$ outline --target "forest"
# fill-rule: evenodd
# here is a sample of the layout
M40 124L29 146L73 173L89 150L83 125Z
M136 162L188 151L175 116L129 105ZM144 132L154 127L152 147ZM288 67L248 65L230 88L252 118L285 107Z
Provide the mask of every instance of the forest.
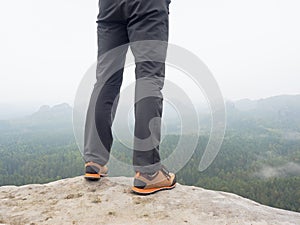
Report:
M198 171L199 163L209 136L201 136L196 150L187 164L177 174L179 183L188 185L192 185L214 190L231 192L267 205L300 212L300 179L299 175L300 153L299 149L300 140L281 139L272 133L263 136L254 134L250 136L237 131L228 131L221 149L215 160L209 168L203 172ZM72 135L68 133L47 133L43 133L1 136L0 157L0 185L22 185L32 183L45 183L60 179L82 175L84 170L83 159ZM129 170L124 172L114 161L120 161L130 165L132 152L120 142L115 141L112 151L113 158L109 165L111 176L118 175L133 176L133 171ZM162 158L166 158L177 144L179 136L175 135L165 136L160 148Z

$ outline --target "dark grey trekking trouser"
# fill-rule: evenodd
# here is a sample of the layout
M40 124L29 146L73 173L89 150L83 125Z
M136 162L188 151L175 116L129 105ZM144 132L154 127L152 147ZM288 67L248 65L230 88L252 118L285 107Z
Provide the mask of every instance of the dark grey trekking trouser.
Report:
M122 81L124 62L128 46L126 45L136 41L151 40L168 41L168 17L170 0L99 0L98 30L98 53L97 80L90 101L86 119L84 149L84 157L86 162L91 161L95 162L101 165L105 165L108 161L113 140L111 128L118 101L120 89ZM161 166L160 162L159 147L161 127L160 119L152 120L154 118L161 118L162 114L162 104L163 100L161 90L163 88L165 72L165 66L164 62L146 61L136 62L135 106L135 119L133 159L134 170L146 173L150 173L159 170ZM125 45L125 47L118 50L114 60L120 68L107 78L103 66L105 60L102 56L109 51L121 45ZM138 141L145 139L153 140L153 148L149 149ZM135 57L139 54L139 50L130 46ZM138 80L142 79L148 80L147 86ZM144 91L148 93L147 97L139 96ZM155 121L149 129L150 120ZM163 48L166 54L167 47Z

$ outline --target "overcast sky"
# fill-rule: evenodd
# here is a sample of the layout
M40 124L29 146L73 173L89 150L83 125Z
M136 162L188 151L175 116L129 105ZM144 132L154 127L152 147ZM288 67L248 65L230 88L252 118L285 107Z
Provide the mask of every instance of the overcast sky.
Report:
M170 7L170 42L182 46L199 56L211 70L217 81L225 98L235 100L243 98L255 99L282 94L300 94L300 88L300 4L299 0L172 0ZM56 104L64 102L72 103L79 83L85 72L96 59L96 19L98 11L98 0L0 0L0 79L0 103L23 104Z

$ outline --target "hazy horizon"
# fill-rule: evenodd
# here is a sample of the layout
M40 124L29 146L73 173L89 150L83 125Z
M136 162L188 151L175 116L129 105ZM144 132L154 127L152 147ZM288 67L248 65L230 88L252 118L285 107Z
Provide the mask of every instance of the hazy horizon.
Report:
M29 104L27 103L1 103L0 101L0 120L12 119L16 119L22 117L22 116L26 116L36 112L43 106L49 106L51 107L66 103L67 104L73 108L73 102L60 102L49 104L44 104L37 103L39 102ZM237 102L243 100L247 100L256 101L269 98L281 96L296 96L300 94L296 94L294 95L278 95L270 96L262 98L254 99L247 98L243 98L235 100L229 99L224 99L226 103L227 102ZM196 106L204 108L208 107L208 103L204 101L202 101Z
M46 103L39 101L41 102L36 101L38 102L0 102L0 106L5 106L5 105L14 107L27 108L31 108L44 106L48 106L52 107L58 105L66 103L72 107L73 107L74 103L74 101L69 101L53 102L49 101L49 103L45 102ZM227 101L231 102L235 102L243 100L258 101L256 100L266 99L274 97L283 96L295 96L300 95L300 93L290 94L283 94L285 93L281 94L275 95L261 97L255 98L251 98L245 97L243 98L231 99L224 97L224 101L227 102ZM207 102L205 101L201 101L204 99L202 99L198 102L201 104L206 104Z

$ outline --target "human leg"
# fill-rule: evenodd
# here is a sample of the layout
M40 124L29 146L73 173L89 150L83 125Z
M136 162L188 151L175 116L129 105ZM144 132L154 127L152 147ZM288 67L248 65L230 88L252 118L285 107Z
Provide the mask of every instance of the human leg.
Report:
M132 51L135 57L136 63L135 109L135 119L134 142L133 163L136 174L134 180L133 192L139 194L151 194L163 190L168 190L174 188L176 183L176 178L175 174L169 172L161 163L159 151L159 147L161 135L161 124L163 97L161 91L164 85L165 71L165 61L167 49L168 35L168 26L169 0L153 0L149 1L139 0L133 0L129 5L130 10L128 26L128 32Z
M118 102L119 93L122 82L123 68L129 40L128 40L126 24L124 14L122 7L121 1L113 0L109 1L101 0L99 2L99 13L97 23L98 48L97 67L96 75L97 79L91 96L86 118L84 142L84 158L86 162L93 162L103 167L108 162L110 154L111 147L113 140L111 128ZM86 168L86 172L90 174L94 172L98 174L100 168L94 167L89 164Z

